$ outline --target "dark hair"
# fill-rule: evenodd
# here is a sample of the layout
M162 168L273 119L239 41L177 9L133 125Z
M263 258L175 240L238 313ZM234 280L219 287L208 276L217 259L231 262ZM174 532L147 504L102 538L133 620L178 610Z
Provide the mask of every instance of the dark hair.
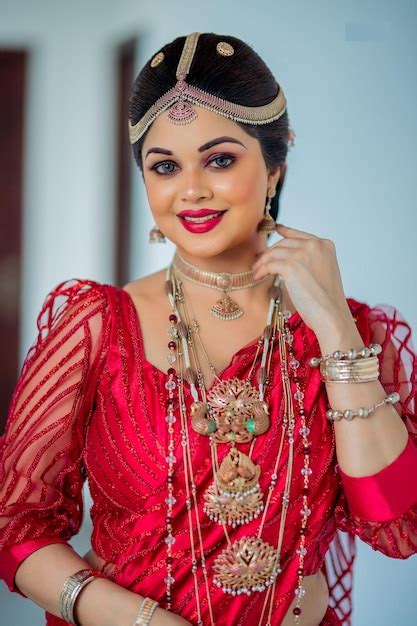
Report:
M236 103L248 106L259 106L269 103L277 94L280 87L270 70L258 54L247 44L236 37L203 32L199 37L195 54L186 80L191 84L217 96ZM176 84L176 70L186 37L181 36L159 49L165 54L164 60L155 67L151 67L150 60L146 63L134 81L129 98L128 115L133 125L137 122L157 99ZM245 132L259 140L266 165L273 173L287 159L289 124L287 110L279 119L266 124L256 125L237 122ZM279 198L284 180L283 170L275 194L272 199L270 212L273 218L277 219L279 207ZM233 46L235 53L231 56L222 56L216 52L216 46L219 41L225 41ZM133 154L139 169L143 172L141 152L145 134L133 146Z

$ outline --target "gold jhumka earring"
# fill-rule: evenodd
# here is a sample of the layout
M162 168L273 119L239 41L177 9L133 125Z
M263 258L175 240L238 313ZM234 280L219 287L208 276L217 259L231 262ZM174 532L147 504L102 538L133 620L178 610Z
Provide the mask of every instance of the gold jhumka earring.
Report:
M155 225L149 232L149 243L166 243L166 239L164 235L157 225Z
M274 232L276 224L270 213L272 196L273 198L275 194L274 192L271 196L268 192L267 202L265 208L265 212L264 216L262 220L258 226L258 231L270 233Z

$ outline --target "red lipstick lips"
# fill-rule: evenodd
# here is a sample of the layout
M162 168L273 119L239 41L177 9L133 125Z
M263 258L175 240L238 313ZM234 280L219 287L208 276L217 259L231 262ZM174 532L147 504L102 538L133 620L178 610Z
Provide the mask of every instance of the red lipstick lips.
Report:
M196 210L186 210L182 211L177 214L181 223L187 231L197 234L208 232L217 226L220 222L225 212L226 211L217 211L213 209L204 208ZM196 218L202 221L188 220L184 218ZM215 215L217 217L208 217ZM202 217L207 219L203 221Z
M204 217L220 212L217 210L205 208L201 208L203 209L193 210L185 210L178 213L179 216L184 217Z

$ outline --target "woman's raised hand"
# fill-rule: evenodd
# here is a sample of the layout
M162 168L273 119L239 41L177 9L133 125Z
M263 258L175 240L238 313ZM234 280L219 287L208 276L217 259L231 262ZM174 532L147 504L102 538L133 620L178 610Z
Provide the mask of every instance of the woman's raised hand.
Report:
M290 298L296 309L306 324L318 335L325 334L329 328L341 322L355 326L345 296L334 243L328 239L319 237L314 234L277 224L277 231L283 238L275 244L267 248L261 255L252 267L255 279L261 278L269 274L280 274L284 281Z

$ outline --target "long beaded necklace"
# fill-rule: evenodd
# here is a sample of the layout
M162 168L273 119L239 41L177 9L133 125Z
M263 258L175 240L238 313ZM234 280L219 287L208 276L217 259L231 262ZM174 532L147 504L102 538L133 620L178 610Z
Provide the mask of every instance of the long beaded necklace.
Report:
M292 476L295 420L289 378L285 343L289 344L290 367L295 371L299 365L292 350L292 337L288 325L289 311L281 311L280 277L277 276L271 289L267 324L257 349L263 344L261 366L258 373L258 398L251 396L249 380L217 381L206 396L201 368L197 367L197 373L192 367L188 346L190 339L187 326L183 319L188 319L180 281L176 277L171 264L167 270L166 291L172 308L169 346L171 353L171 365L178 358L178 372L171 366L168 371L169 379L166 384L169 394L167 422L169 435L168 454L168 510L167 521L168 535L165 540L168 548L167 564L168 574L165 580L167 587L166 598L170 609L171 585L176 581L172 575L172 545L175 541L172 531L172 506L176 501L172 494L173 454L173 391L178 385L178 391L185 476L192 562L199 625L203 625L198 594L196 553L192 529L191 494L193 499L200 547L200 557L206 588L211 624L214 624L196 497L196 487L191 461L183 381L185 377L189 384L194 401L191 409L193 430L210 437L213 475L220 477L205 494L206 506L204 510L215 521L222 524L228 545L215 560L213 582L225 593L236 595L267 591L259 624L261 624L270 595L267 626L271 624L272 608L277 576L281 573L280 558ZM263 399L270 369L265 367L269 347L271 359L273 337L278 326L278 333L285 406L280 445L271 479L266 505L262 505L258 482L260 470L250 459L255 437L269 428L268 411ZM307 439L309 431L305 423L305 413L302 401L304 395L300 388L300 379L293 377L297 389L294 396L298 402L304 448L304 466L301 471L304 478L302 518L300 533L300 545L297 552L299 558L298 585L296 591L297 605L293 610L295 622L299 624L300 602L305 593L302 583L307 519L311 512L307 502L309 476L312 472L309 463L310 444ZM289 448L287 469L278 536L277 548L260 539L273 491L276 485L278 468L286 432ZM263 511L261 523L256 537L244 537L231 543L226 526L246 523L258 515ZM217 443L233 442L231 450L219 467L217 455ZM238 451L235 445L240 433L242 441L252 441L249 458ZM213 411L210 402L216 404L216 389L223 411ZM262 414L255 420L251 409L259 407L261 402ZM243 421L241 410L236 421L236 405L243 409ZM244 430L252 434L252 438L243 437ZM227 507L232 503L233 512L228 514ZM192 350L194 361L199 362L196 353ZM203 398L199 399L196 382ZM227 421L221 418L227 412ZM180 315L179 306L184 310Z

